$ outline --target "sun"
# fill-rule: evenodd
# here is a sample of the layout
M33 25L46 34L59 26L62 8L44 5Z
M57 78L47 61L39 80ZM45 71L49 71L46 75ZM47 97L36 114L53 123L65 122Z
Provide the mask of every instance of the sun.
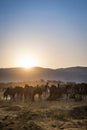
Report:
M37 61L35 59L31 58L25 58L21 59L20 63L20 67L27 68L25 69L31 68L35 66L37 66Z

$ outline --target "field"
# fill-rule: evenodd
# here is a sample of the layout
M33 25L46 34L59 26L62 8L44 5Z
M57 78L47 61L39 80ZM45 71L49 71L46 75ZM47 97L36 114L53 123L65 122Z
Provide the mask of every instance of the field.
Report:
M87 102L85 101L75 102L70 100L66 101L65 99L60 99L62 100L54 101L48 101L42 100L44 101L26 102L28 103L20 102L5 101L1 100L0 103L0 130L87 130Z

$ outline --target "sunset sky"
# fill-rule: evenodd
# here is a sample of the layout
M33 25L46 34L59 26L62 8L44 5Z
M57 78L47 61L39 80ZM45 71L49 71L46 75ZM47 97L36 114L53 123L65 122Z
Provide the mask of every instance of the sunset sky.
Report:
M9 67L20 67L27 66L29 65L30 67L34 66L38 66L50 68L59 68L63 67L80 66L87 66L87 0L0 0L0 68Z

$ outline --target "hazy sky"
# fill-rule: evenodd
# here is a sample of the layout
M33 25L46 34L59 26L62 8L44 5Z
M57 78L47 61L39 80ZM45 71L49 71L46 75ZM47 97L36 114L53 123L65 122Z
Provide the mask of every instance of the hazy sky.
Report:
M43 67L56 68L74 66L87 66L87 0L0 0L0 67L13 67L22 66L23 62L35 62L35 65Z

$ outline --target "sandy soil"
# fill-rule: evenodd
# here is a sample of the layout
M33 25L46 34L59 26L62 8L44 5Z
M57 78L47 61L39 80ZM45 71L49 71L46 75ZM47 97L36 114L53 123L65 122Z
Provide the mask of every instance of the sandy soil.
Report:
M21 102L4 101L0 101L0 130L87 130L87 103L86 101L78 102L68 101L63 100L59 101L37 101L33 103L31 102L25 103Z

